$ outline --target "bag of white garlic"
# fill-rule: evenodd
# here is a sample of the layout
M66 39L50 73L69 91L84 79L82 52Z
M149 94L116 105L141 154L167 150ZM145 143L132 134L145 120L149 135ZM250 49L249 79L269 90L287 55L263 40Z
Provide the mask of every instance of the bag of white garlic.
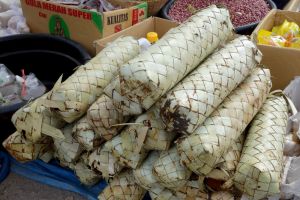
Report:
M0 0L0 37L17 34L24 33L28 33L31 31L30 30L23 15L21 7L20 2L19 0Z
M8 10L13 6L21 7L20 0L0 0L0 12L4 12Z

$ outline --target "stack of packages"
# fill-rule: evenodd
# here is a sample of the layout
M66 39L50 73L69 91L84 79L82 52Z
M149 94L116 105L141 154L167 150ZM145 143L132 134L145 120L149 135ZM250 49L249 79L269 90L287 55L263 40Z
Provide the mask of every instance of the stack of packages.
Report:
M18 130L3 143L5 147L18 161L27 161L37 159L49 160L52 154L60 161L61 165L73 169L83 184L94 185L102 178L108 180L108 186L99 194L99 199L142 199L147 191L153 199L233 199L242 193L253 199L261 199L279 194L279 187L282 171L283 147L288 115L288 107L284 97L279 93L270 94L271 84L270 71L259 66L262 56L254 44L245 36L234 37L232 24L227 9L212 6L201 11L176 28L172 29L146 51L140 53L138 42L131 37L123 37L115 40L86 65L79 67L73 75L63 82L60 79L49 93L27 105L14 114L12 120Z

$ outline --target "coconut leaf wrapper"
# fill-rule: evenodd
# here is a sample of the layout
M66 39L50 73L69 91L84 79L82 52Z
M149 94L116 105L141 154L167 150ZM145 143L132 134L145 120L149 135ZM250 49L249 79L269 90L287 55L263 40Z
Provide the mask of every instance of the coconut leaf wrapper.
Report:
M176 148L176 146L173 146L172 148L167 151L162 152L160 155L159 159L154 163L154 167L153 172L156 177L159 181L159 182L162 186L172 190L176 190L179 188L183 187L188 181L192 173L190 170L180 163L180 156Z
M108 141L103 146L96 149L89 155L89 165L93 170L102 175L103 178L107 179L112 178L118 174L123 168L123 166L119 164L117 159L112 155L111 147L111 143L112 142Z
M6 139L3 143L3 147L8 151L10 155L20 162L26 162L35 160L41 157L46 156L48 156L44 154L48 154L52 147L53 143L52 139L46 136L45 135L41 141L37 143L32 143L28 141L23 137L21 133L17 132L15 132Z
M180 82L168 93L161 106L161 115L163 120L167 127L167 130L189 135L193 133L199 125L201 125L234 89L245 79L260 62L263 56L254 43L245 36L240 36L230 42L210 56L205 62L199 65L196 69Z
M154 164L158 159L160 155L160 152L156 151L154 151L150 153L146 159L142 164L141 166L134 170L133 169L133 173L135 180L135 182L142 187L147 190L149 190L154 186L158 184L158 181L154 174L153 175L153 170Z
M175 139L177 135L178 134L166 132L165 128L166 128L160 116L160 110L158 104L156 104L144 114L140 115L136 120L137 125L139 123L145 125L143 126L136 126L136 131L140 133L139 129L143 129L148 126L147 134L145 139L143 148L147 150L152 150L165 151L169 149Z
M236 88L211 115L211 116L206 119L203 125L199 126L193 134L178 141L177 147L180 154L182 163L195 173L201 176L209 174L216 166L223 154L227 152L234 142L243 132L262 106L268 95L271 88L271 79L269 70L265 69L256 68L246 80Z
M54 147L56 154L57 159L63 162L69 163L73 163L78 160L81 154L84 150L84 149L80 144L79 142L75 140L72 136L72 130L74 126L74 124L69 124L63 128L62 131L64 133L65 139L54 139Z
M233 144L229 150L229 151L224 154L223 155L216 166L216 168L211 171L207 176L206 174L205 180L202 180L205 182L206 186L209 190L214 192L219 191L225 191L232 190L233 184L233 177L236 171L236 168L239 162L245 138L245 133L243 133Z
M123 98L112 97L110 93L105 93L114 99L120 108L125 113L136 115L142 114L143 110L148 110L166 93L184 78L187 74L193 70L209 55L221 44L224 43L233 36L233 28L228 10L224 8L218 8L215 6L211 6L202 10L177 27L170 30L159 40L145 51L124 65L120 67L119 79L116 83L120 84L120 89L118 92Z
M76 175L82 184L89 186L92 186L99 182L101 180L101 176L100 176L89 168L83 161L81 161L77 163L74 168L74 171Z
M119 131L124 127L117 124L121 124L127 122L129 119L129 117L120 112L115 106L112 99L107 96L108 95L102 94L92 106L88 109L87 114L87 118L89 123L92 127L96 134L97 133L102 139L103 137L106 141L110 140L119 133ZM117 125L119 126L113 126Z
M113 200L117 199L128 200L142 200L146 192L146 190L145 190L137 184L136 184L133 176L131 170L126 170L121 173L117 176L116 176L109 182L107 187L102 191L98 197L99 200Z
M50 108L63 118L66 122L71 123L83 116L91 105L98 99L103 92L104 88L109 84L118 71L120 66L126 63L131 59L138 55L140 51L138 41L133 38L128 36L129 37L120 37L106 46L103 50L87 63L85 65L81 66L66 80L62 84L60 79L47 97L48 101L43 104Z
M213 200L232 200L236 199L234 195L232 193L224 191L218 191L220 192L216 192L212 193L210 199Z
M23 137L25 137L28 142L37 143L44 139L44 136L47 135L55 138L59 138L63 139L64 138L63 134L60 129L65 125L65 122L52 113L46 108L42 105L42 101L47 97L45 95L41 97L19 109L19 110L14 113L11 120L14 125L19 133L22 133Z
M208 200L209 198L209 194L202 190L201 186L199 185L197 180L189 180L184 186L175 191L170 190L158 184L157 184L150 189L149 192L151 199L156 200L196 200L194 199L201 200Z
M272 196L279 195L280 193L281 174L283 167L283 151L288 119L288 107L285 98L281 95L270 95L259 112L251 123L243 149L240 161L237 167L237 170L234 176L234 183L235 187L247 195L251 199L261 199Z
M86 116L85 116L76 122L72 130L73 138L78 141L78 143L82 145L85 150L90 151L100 146L105 141L101 136L94 132L94 131L91 125L89 124Z
M142 163L147 156L148 154L148 150L143 149L144 142L147 135L148 127L145 127L141 129L137 129L135 125L130 125L126 127L125 127L120 134L116 136L111 140L112 148L112 153L114 157L118 160L119 164L130 168L135 169Z

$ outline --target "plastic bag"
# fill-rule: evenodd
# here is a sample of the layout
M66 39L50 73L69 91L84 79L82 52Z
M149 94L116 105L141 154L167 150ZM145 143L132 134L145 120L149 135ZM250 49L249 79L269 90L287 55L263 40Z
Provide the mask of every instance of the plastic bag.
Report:
M22 84L26 83L25 84L26 88L26 91L23 95L23 91L20 91L21 97L22 99L27 100L36 98L41 96L46 92L46 88L42 82L32 73L30 73L30 74L26 76L25 82L23 78L19 76L16 76L16 79L21 88L22 88Z
M286 96L290 99L295 107L293 112L293 116L289 118L287 133L284 151L285 156L287 156L284 165L285 165L284 170L282 177L281 192L281 199L300 199L300 189L299 191L300 183L300 138L300 113L296 111L300 109L300 77L295 77L295 79L285 88L284 92Z
M283 181L281 185L281 199L299 199L300 197L300 189L299 191L300 183L300 157L288 157L285 166L285 172L283 176Z
M283 24L279 26L273 28L272 31L274 33L278 35L282 36L286 39L290 41L291 40L299 34L299 26L294 22L288 22L286 19Z
M3 64L0 64L0 87L3 87L7 85L11 84L15 81L15 77L13 73Z
M84 0L51 0L51 2L53 2L65 5L76 5L74 6L78 5L77 6L81 4L83 1Z
M272 32L264 30L260 30L258 33L258 44L268 45L281 47L285 47L287 41L284 37L280 36L277 36L272 33Z

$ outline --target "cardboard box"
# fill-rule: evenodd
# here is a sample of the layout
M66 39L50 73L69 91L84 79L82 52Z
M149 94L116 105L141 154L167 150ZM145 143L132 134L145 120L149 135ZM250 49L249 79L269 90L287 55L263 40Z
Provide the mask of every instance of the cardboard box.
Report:
M117 33L105 38L95 41L96 48L96 52L100 52L105 46L108 42L114 41L116 39L121 36L132 36L136 38L137 39L144 37L145 38L147 33L152 31L157 32L159 37L161 37L169 30L174 27L178 26L178 23L168 20L155 17L151 17L146 20L129 28Z
M264 45L258 45L258 49L259 48L263 54L263 58L262 62L265 66L271 70L272 79L273 85L273 89L284 89L290 82L296 76L300 76L300 49L289 48L281 47L276 47ZM279 25L283 23L285 19L292 21L300 25L300 13L296 12L276 10L272 10L261 22L254 31L251 36L253 41L257 42L257 34L260 29L271 30L275 26Z
M300 0L290 0L288 4L284 7L284 10L299 12L300 10Z
M84 46L91 54L95 54L95 50L93 46L94 41L125 29L147 18L147 3L135 1L129 3L123 0L109 0L111 4L121 6L123 9L101 13L55 3L44 0L21 0L21 3L24 15L30 28L32 33L49 33L54 35L58 35L75 40Z

